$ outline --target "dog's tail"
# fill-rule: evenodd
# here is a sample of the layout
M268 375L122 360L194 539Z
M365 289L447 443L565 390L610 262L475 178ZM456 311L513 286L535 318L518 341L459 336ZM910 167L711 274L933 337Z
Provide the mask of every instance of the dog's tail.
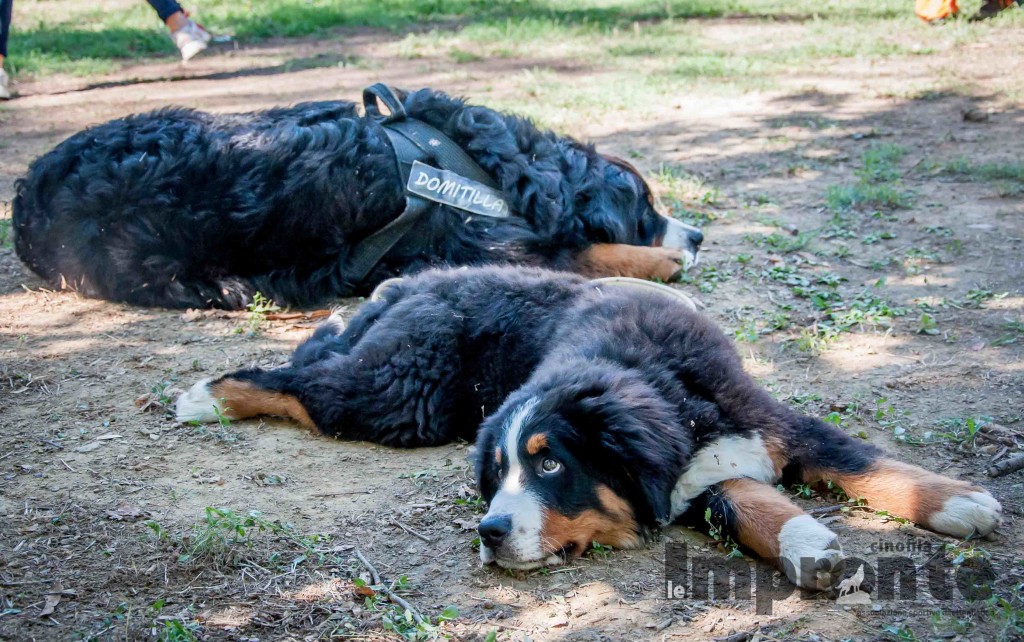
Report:
M297 396L297 371L288 367L273 370L251 369L243 370L215 379L205 379L198 382L179 397L176 407L176 417L179 422L210 422L240 419L264 415L270 415L290 418L306 428L315 429L316 425Z

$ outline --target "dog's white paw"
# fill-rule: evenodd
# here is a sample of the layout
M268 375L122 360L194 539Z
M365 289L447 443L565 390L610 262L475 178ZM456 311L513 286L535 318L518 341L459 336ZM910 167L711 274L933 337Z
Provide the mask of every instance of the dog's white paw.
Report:
M836 534L809 515L803 514L792 518L785 523L778 536L780 552L779 561L787 577L797 586L815 590L828 590L834 583L840 574L844 557L839 540Z
M207 423L217 421L218 415L222 409L220 402L213 395L210 386L211 378L200 380L178 398L176 406L176 420L181 423L196 421Z
M952 496L946 499L941 510L932 514L928 520L928 526L938 532L959 537L967 537L975 533L982 536L988 535L1000 525L1002 518L1002 506L987 491L975 491L965 495Z

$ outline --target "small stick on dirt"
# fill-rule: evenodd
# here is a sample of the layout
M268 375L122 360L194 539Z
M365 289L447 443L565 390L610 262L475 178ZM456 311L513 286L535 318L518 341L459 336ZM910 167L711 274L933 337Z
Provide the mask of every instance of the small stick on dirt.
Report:
M1006 475L1024 468L1024 454L1018 454L989 467L987 472L990 477L997 477Z
M1009 448L1008 446L1004 446L990 459L990 463L994 463L1000 459L1008 452Z
M401 522L393 519L392 524L399 527L408 533L427 543L432 543L432 539L427 536L420 533L407 526Z
M724 637L713 638L717 642L746 642L753 637L753 632L738 632Z
M846 505L836 505L814 508L808 510L807 513L814 515L821 515L830 513L839 510Z
M0 455L0 460L2 460L12 455L15 451L13 451L13 450L9 452L1 456Z
M369 572L375 586L380 586L379 592L383 593L390 601L407 610L418 624L422 625L426 622L422 615L404 599L398 596L382 582L381 577L375 568L362 554L358 549L354 549L354 553L357 558Z

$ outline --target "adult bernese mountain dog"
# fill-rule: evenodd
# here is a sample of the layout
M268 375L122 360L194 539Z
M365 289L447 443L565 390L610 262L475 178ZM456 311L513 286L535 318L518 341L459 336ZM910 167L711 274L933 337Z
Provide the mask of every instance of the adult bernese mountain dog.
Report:
M797 586L821 589L831 586L843 555L837 536L775 489L779 480L811 484L830 482L850 496L934 530L959 537L992 532L1001 522L1001 505L982 488L888 458L879 449L779 403L746 374L730 341L711 321L662 293L609 287L564 273L493 268L427 272L389 286L356 314L347 327L332 317L298 348L290 365L274 370L249 369L196 384L176 402L180 421L281 415L336 438L371 441L395 447L432 446L459 438L476 440L475 466L479 489L490 508L479 525L482 561L518 570L560 564L581 554L592 542L623 548L639 546L652 527L678 521L707 526L704 511L711 509L711 523L750 552L779 565Z
M353 267L353 250L360 242L398 218L406 204L404 185L392 145L378 118L359 114L355 102L319 102L244 114L211 114L176 107L120 119L77 133L34 162L16 186L13 213L16 252L34 272L58 287L72 287L85 295L147 306L243 308L257 291L281 304L307 306L332 298L365 294L384 279L434 266L514 264L565 270L591 276L619 275L668 281L694 260L703 237L699 230L659 214L645 179L626 161L597 153L593 147L539 129L527 120L468 103L436 91L397 92L407 116L436 128L464 150L499 187L513 215L502 219L476 216L445 205L433 205L368 274Z

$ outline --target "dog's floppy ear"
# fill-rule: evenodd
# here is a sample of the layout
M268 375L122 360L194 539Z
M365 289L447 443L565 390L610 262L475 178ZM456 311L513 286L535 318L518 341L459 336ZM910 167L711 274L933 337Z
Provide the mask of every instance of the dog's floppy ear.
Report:
M497 492L499 483L499 473L495 453L498 433L495 428L495 423L492 416L480 427L475 447L475 453L473 457L477 487L485 501L489 502Z
M689 446L684 431L679 430L676 412L654 389L644 383L623 378L591 382L578 387L565 413L566 417L580 433L585 446L592 449L588 456L593 457L598 468L621 477L634 492L630 493L636 509L636 500L642 500L651 519L664 523L671 518L671 495Z

